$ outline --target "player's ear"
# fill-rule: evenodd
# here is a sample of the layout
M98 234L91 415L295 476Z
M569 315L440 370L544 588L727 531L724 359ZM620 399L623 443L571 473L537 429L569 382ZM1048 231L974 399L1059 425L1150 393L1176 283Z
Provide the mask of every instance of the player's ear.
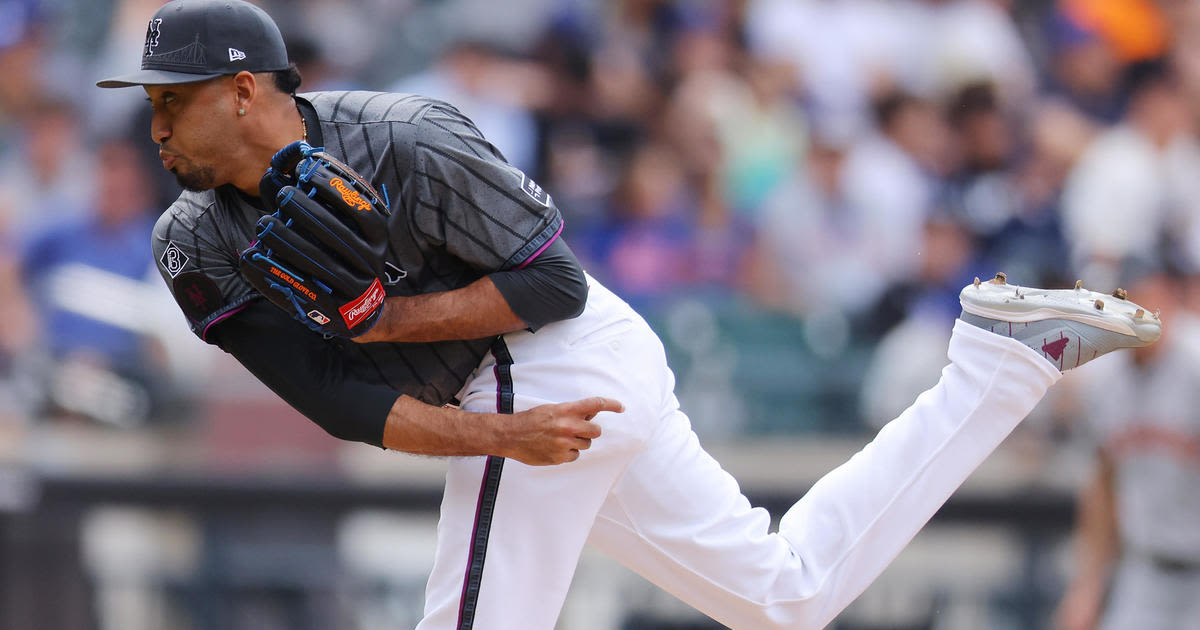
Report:
M232 77L234 100L233 106L235 111L239 117L244 116L249 112L253 104L258 89L256 77L251 73L243 70Z

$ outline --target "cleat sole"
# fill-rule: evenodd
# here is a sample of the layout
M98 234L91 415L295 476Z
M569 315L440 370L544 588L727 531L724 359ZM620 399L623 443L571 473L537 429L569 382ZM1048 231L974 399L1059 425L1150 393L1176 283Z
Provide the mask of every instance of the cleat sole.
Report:
M1052 319L1064 319L1079 322L1105 330L1134 337L1143 345L1153 343L1161 334L1161 320L1148 317L1146 309L1123 298L1106 305L1103 299L1111 296L1084 289L1078 284L1076 289L1041 289L1017 287L1017 295L1013 294L1013 286L990 282L968 285L960 293L960 301L964 311L985 318L1016 323L1027 323Z

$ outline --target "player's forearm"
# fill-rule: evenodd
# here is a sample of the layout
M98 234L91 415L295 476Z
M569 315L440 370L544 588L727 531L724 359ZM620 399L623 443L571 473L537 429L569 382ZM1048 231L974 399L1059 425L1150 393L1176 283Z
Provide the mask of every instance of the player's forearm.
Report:
M451 408L431 406L408 396L401 396L395 402L385 424L383 438L383 446L389 449L422 455L441 456L460 456L501 455L499 432L495 426L498 414L472 414Z
M1114 475L1110 458L1102 453L1098 458L1097 470L1088 486L1081 493L1077 510L1078 515L1077 538L1078 575L1087 580L1094 581L1096 589L1102 589L1108 578L1120 544L1115 516Z
M383 446L390 449L417 454L437 456L470 456L493 455L515 459L530 465L547 465L574 461L601 433L599 426L590 420L600 411L621 412L624 406L618 401L598 397L556 404L548 404L512 414L466 412L455 408L431 406L407 396L400 396L393 405L384 427Z
M356 338L356 342L363 343L387 341L392 342L427 342L483 338L523 329L526 325L513 311L489 278L485 277L463 288L450 291L405 297L388 297L378 322L369 332Z
M1074 575L1055 614L1056 627L1065 630L1093 630L1097 627L1118 546L1112 491L1112 472L1110 460L1101 452L1096 473L1080 494L1077 506L1077 521L1075 531L1075 560Z

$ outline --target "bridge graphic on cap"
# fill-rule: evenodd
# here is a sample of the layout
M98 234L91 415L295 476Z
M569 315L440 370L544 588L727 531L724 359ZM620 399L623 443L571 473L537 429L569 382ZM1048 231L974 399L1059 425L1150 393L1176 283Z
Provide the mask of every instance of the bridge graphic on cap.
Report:
M167 64L204 67L207 63L206 48L200 41L200 35L196 34L194 41L186 46L178 49L156 54L151 58L147 58L147 62L151 64Z

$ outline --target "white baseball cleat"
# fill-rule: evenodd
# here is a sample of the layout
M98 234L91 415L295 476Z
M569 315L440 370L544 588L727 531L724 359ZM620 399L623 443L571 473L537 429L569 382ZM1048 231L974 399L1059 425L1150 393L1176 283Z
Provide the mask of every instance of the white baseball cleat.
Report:
M1160 337L1162 324L1158 315L1126 299L1125 290L1118 289L1109 295L1084 289L1079 281L1073 289L1052 290L1029 288L1008 284L1004 273L998 273L994 279L984 282L976 281L959 292L963 312L960 319L989 331L1019 340L1040 353L1062 371L1076 367L1113 350L1145 346L1153 343Z

